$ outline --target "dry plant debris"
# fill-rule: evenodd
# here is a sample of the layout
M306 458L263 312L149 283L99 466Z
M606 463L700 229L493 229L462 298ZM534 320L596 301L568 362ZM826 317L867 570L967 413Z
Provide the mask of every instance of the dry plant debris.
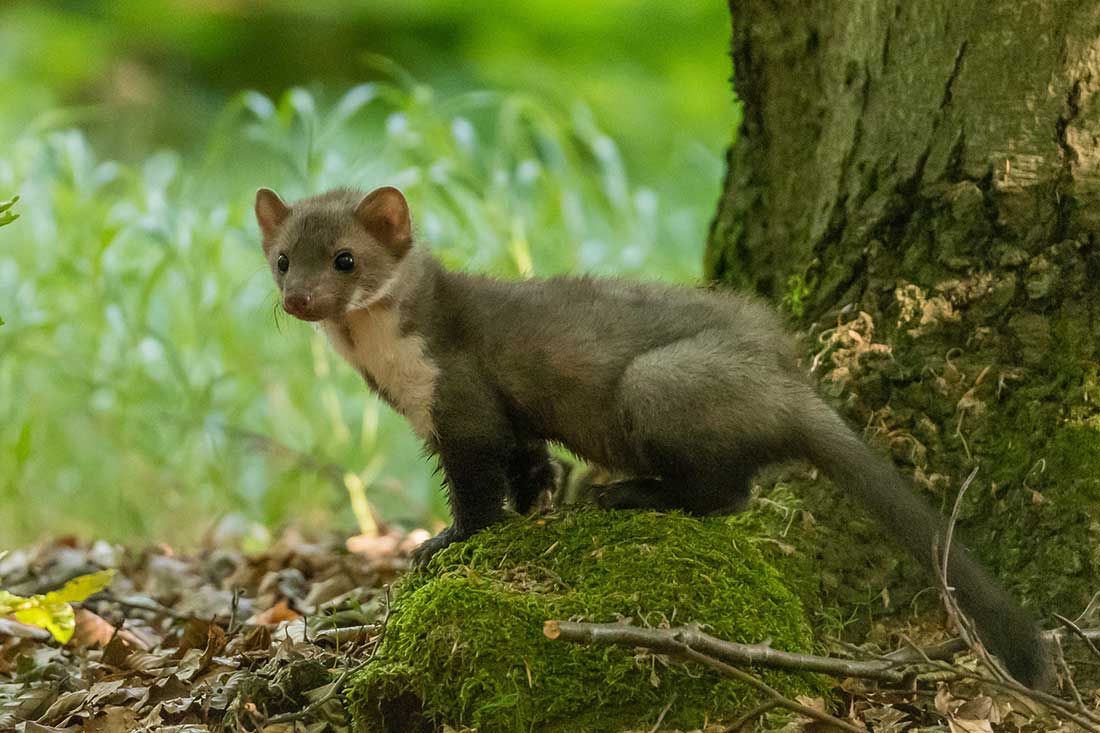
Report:
M233 549L213 548L194 554L180 554L165 546L136 551L98 542L88 545L64 538L0 557L0 587L23 598L46 593L79 576L114 568L116 577L108 590L75 605L73 637L63 646L40 628L0 617L0 730L21 733L159 731L186 733L205 731L345 731L351 725L343 701L343 684L371 656L384 630L390 586L407 567L407 552L426 535L420 531L406 535L384 529L379 538L309 538L292 529L263 552L248 554ZM816 714L796 714L770 703L745 713L739 720L707 723L705 733L733 730L823 731L822 714L829 713L857 728L873 731L933 730L954 733L1072 731L1080 728L1013 691L966 676L980 669L979 661L963 652L939 680L934 674L896 684L840 677L826 699L799 697L796 702ZM1098 663L1067 626L1061 638L1068 651L1075 642L1082 651L1062 670L1076 674ZM1088 711L1100 710L1100 692L1077 680L1078 696ZM883 649L833 647L833 652L855 659L882 659ZM657 719L649 731L673 731ZM1097 619L1087 612L1081 621L1095 627ZM900 638L887 631L879 637Z
M71 640L62 646L41 628L0 617L0 731L118 733L139 730L178 731L346 731L340 675L369 656L379 637L388 586L407 566L407 551L424 538L424 533L386 533L374 538L312 540L291 529L267 550L252 555L217 547L195 554L180 554L165 546L135 552L100 541L87 546L68 538L10 552L0 559L0 588L25 598L61 587L67 580L111 568L116 572L109 589L75 605Z

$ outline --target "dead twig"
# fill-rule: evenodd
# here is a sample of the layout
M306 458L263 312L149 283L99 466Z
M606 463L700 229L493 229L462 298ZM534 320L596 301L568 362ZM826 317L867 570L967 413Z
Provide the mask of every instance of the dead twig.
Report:
M1093 634L1082 629L1073 621L1055 612L1054 617L1060 621L1073 635L1084 641L1094 656L1100 659L1100 651L1093 641L1094 638L1100 640L1100 630L1092 630ZM1054 639L1060 642L1060 637L1055 634Z
M976 465L961 486L948 521L943 542L942 560L938 563L938 539L934 541L932 549L934 564L938 570L936 578L944 606L950 622L957 628L960 636L968 648L991 672L995 676L1001 679L1012 678L993 657L983 645L972 623L959 606L954 594L954 589L949 583L948 571L954 531L961 508L963 498L980 468Z
M735 665L820 673L838 677L856 677L890 683L897 683L912 679L931 683L963 678L985 683L1037 702L1087 730L1100 733L1100 715L1073 702L1041 691L1031 689L1011 679L999 679L990 675L972 672L936 658L967 649L962 639L953 639L926 650L913 646L873 660L851 660L786 652L762 645L748 645L725 641L708 635L691 625L669 629L647 629L620 623L600 624L550 620L544 626L544 633L548 638L580 643L595 643L647 648L656 652L690 658L713 667L720 663L723 672L739 678L725 669ZM1070 632L1059 629L1043 633L1044 638L1051 641L1070 636ZM1100 638L1100 629L1080 631L1088 639ZM773 707L793 708L770 697Z
M792 700L753 675L713 657L695 650L683 639L671 633L642 629L616 624L588 624L550 620L544 624L544 634L551 639L561 639L576 643L597 643L648 647L654 650L679 656L705 665L754 688L765 695L778 706L854 733L865 733L864 730L836 717ZM636 643L627 635L615 634L616 628L655 633L650 639L658 642L659 647Z
M724 733L739 733L746 725L750 724L768 712L777 707L777 703L773 700L768 700L747 712L736 720L725 729Z
M1076 700L1072 702L1045 692L1027 687L1012 678L984 647L974 632L972 623L961 610L954 595L954 590L947 581L952 537L961 507L962 498L978 471L976 466L961 487L947 525L943 550L942 563L937 562L937 580L946 612L970 650L989 671L990 675L977 674L961 669L953 669L958 675L993 685L1033 700L1061 714L1087 730L1100 733L1100 716L1086 707L1071 677L1067 680ZM1058 659L1068 677L1069 671L1061 652L1060 637L1056 635L1053 640ZM937 558L938 542L933 542L933 558ZM937 664L950 668L942 663Z
M181 613L150 598L143 596L118 596L108 593L100 593L97 597L88 602L99 600L126 608L145 611L178 620L187 621L199 618L197 616Z
M315 632L313 639L314 642L326 641L335 643L339 645L348 642L361 641L368 636L380 630L380 624L367 624L362 625L324 629Z
M766 645L749 645L726 641L704 633L694 626L684 626L667 629L650 629L619 623L589 623L562 621L547 621L543 632L551 639L557 638L576 643L597 643L636 647L645 647L662 653L677 654L687 646L730 664L775 669L815 672L841 677L854 677L896 683L915 676L910 668L912 660L851 660L782 651Z
M678 694L674 692L669 701L662 710L649 733L657 733L664 719L674 702Z
M966 643L960 636L929 647L921 648L914 646L904 646L879 658L899 664L913 664L934 661L944 661L952 659L955 655L967 649Z
M756 689L770 698L776 705L801 714L812 719L855 733L866 733L863 729L834 716L788 698L758 678L739 669L685 646L678 654L683 657L710 667L728 676L738 680Z

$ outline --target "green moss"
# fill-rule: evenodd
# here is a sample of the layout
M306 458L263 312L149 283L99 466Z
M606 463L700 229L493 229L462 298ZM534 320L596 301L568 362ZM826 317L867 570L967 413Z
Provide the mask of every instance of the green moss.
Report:
M580 619L603 623L625 618L646 626L698 622L720 638L750 643L771 640L778 649L810 650L812 639L801 604L762 555L752 517L694 518L678 514L581 510L548 519L514 518L438 554L427 570L407 576L399 586L383 644L372 662L353 681L347 696L360 730L381 730L386 714L408 715L410 699L435 723L475 727L481 732L538 730L609 731L651 726L666 706L665 727L699 727L705 720L733 716L758 700L750 689L697 666L616 647L584 646L546 639L541 632L546 619ZM816 678L768 672L764 678L788 694L820 694L823 684Z
M999 439L989 447L991 472L997 488L992 497L993 512L987 511L991 501L976 496L971 502L971 525L987 540L975 549L1024 600L1047 612L1075 613L1085 606L1095 589L1095 577L1100 565L1100 428L1087 424L1066 423L1051 433L1027 429L1051 424L1033 410L1019 410L1020 423L1009 427L1002 423Z

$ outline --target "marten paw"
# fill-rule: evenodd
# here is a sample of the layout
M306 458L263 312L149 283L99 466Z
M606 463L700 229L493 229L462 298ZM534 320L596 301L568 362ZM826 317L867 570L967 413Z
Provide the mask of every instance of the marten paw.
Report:
M453 543L464 539L468 536L458 531L451 525L435 536L423 542L412 551L411 560L414 567L422 567L426 565L434 554Z

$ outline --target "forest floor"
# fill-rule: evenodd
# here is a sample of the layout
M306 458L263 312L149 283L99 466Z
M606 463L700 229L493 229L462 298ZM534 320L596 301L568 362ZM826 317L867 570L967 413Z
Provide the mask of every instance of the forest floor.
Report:
M183 555L164 545L135 550L98 542L88 545L64 538L0 556L0 587L24 597L58 588L69 579L106 568L118 569L109 588L75 605L75 632L63 646L42 629L0 617L0 730L33 733L79 731L98 733L150 730L184 733L223 730L254 731L342 731L351 729L341 695L348 675L372 655L385 629L392 583L408 569L408 551L428 535L421 529L408 534L386 532L377 537L313 538L291 529L260 553L218 548ZM863 729L888 732L915 729L976 733L998 730L1074 730L1030 700L982 683L929 681L892 687L857 679L837 679L829 711ZM823 730L822 723L779 710L746 722L746 729ZM1095 711L1100 699L1096 692L1081 692L1083 705ZM824 710L824 701L802 699L801 703ZM728 730L728 721L707 728L707 732ZM973 661L964 658L955 665L973 669Z

